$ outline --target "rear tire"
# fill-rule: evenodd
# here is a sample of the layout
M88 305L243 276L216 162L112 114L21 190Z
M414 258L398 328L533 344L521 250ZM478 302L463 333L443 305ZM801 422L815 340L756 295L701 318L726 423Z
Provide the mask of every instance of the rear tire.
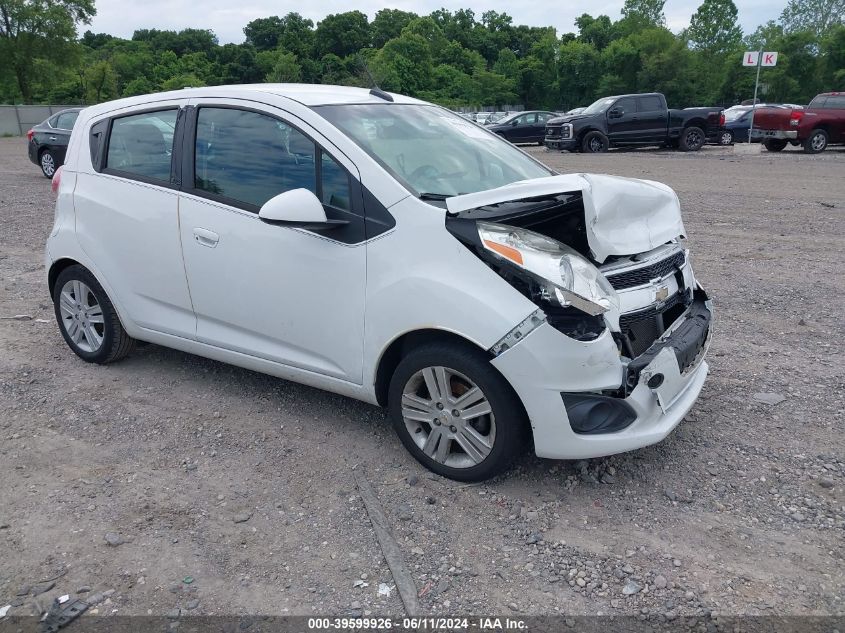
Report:
M682 131L679 141L679 146L681 150L686 152L693 151L697 151L701 149L705 143L706 139L703 129L694 126L690 126Z
M400 439L410 453L425 467L443 476L460 481L481 481L502 473L522 450L528 425L527 418L521 403L508 382L491 364L486 354L468 345L462 346L451 343L433 343L413 350L402 359L396 369L389 385L388 404L391 420Z
M590 131L584 137L582 143L582 151L585 153L600 153L608 151L609 142L607 136L600 132L596 131Z
M59 328L65 341L74 353L87 362L102 364L114 362L127 356L134 348L136 342L125 331L111 301L93 274L81 265L76 264L64 269L57 278L53 291L54 309Z
M730 130L726 130L720 133L719 140L719 144L725 146L730 145L734 143L734 137L733 132L729 131Z
M822 129L816 129L811 132L809 137L804 141L803 146L805 152L813 154L823 152L826 148L829 141L829 137L826 131Z
M39 165L44 176L49 179L52 179L59 166L58 162L54 154L48 149L41 152L39 156Z
M789 141L778 139L769 139L764 141L764 145L767 151L774 152L779 152L783 150L787 145Z

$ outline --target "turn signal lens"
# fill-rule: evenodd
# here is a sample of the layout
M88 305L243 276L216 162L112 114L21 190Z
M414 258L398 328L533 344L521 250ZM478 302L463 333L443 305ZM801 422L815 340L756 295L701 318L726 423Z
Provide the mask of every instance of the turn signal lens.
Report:
M521 266L524 262L522 255L517 249L495 242L488 240L484 240L485 246L490 249L509 260Z

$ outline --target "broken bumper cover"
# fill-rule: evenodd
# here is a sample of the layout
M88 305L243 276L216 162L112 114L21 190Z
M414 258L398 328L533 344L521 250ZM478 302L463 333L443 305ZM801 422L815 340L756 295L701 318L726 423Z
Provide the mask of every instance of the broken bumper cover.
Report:
M646 351L626 367L620 360L618 349L609 331L591 342L579 342L564 335L545 323L533 331L515 346L493 359L492 363L509 381L523 402L532 424L536 454L541 457L560 459L585 459L624 452L660 442L679 424L693 405L703 387L709 369L704 357L710 338L712 309L702 292L684 317ZM601 393L616 390L627 381L630 386L627 397L613 398Z

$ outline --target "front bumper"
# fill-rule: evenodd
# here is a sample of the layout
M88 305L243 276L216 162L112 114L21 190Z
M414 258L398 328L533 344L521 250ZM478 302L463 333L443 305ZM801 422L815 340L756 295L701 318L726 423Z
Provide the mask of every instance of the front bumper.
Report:
M544 144L548 149L564 151L567 150L571 151L578 149L578 141L574 139L550 138L546 137L544 140Z
M541 457L559 459L584 459L625 452L661 441L680 423L699 395L708 372L708 366L704 358L711 334L712 306L701 292L702 297L658 340L645 352L626 365L609 330L595 340L587 342L576 341L544 323L515 345L491 361L510 383L522 401L532 424L536 454ZM573 431L562 395L573 393L598 394L612 392L628 394L618 398L635 413L634 420L624 428L615 432L586 434ZM694 321L703 315L698 307L706 311L706 327L700 328Z

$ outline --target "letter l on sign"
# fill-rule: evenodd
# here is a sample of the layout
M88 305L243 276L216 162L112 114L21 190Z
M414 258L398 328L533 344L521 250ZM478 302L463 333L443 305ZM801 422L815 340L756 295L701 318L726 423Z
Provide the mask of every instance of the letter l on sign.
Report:
M745 52L743 59L743 66L758 66L758 61L759 53L755 51Z

